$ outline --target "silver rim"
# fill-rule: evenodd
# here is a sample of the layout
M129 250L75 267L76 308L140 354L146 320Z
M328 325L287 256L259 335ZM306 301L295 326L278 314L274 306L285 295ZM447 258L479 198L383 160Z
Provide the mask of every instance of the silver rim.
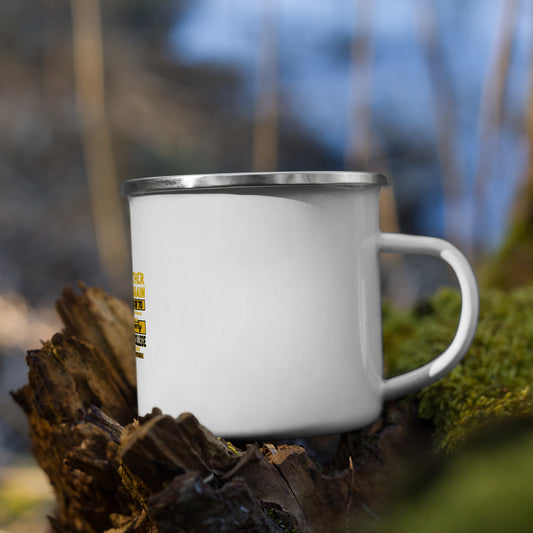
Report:
M126 181L122 184L122 196L133 196L190 191L196 189L208 190L213 189L260 187L286 186L386 186L390 183L388 178L383 174L368 172L328 172L315 171L311 172L244 173L206 174L155 177L134 179Z

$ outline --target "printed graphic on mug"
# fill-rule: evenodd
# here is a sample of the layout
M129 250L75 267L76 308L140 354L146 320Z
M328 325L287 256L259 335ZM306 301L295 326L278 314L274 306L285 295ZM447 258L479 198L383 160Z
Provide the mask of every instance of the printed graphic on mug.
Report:
M129 180L122 189L130 202L134 309L139 415L144 415L156 407L173 416L189 411L216 434L231 439L285 438L325 435L353 430L375 421L380 415L384 401L415 391L440 379L459 363L473 340L478 318L478 290L472 269L460 251L447 241L434 238L381 232L379 226L379 192L389 181L382 174L355 172L286 172L268 173L171 176ZM462 308L457 332L449 348L426 365L391 379L383 379L380 270L379 257L382 252L433 255L451 266L456 275L462 295Z
M146 346L146 321L143 313L146 311L146 290L144 278L144 274L141 272L133 272L133 299L134 319L135 343L136 357L143 359Z

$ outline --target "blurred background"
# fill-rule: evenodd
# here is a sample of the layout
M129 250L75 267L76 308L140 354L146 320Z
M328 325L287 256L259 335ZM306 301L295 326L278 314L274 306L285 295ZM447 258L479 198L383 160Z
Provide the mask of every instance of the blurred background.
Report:
M185 173L287 170L373 170L388 173L394 184L382 196L382 229L444 237L460 247L476 266L483 265L505 242L517 217L528 215L527 192L533 180L531 152L533 140L533 3L526 0L333 0L179 0L160 2L141 0L22 0L0 2L0 310L0 465L24 463L29 453L25 420L8 393L26 382L25 354L60 328L52 305L65 285L98 285L123 299L130 300L128 209L119 192L120 182L129 178ZM439 262L421 258L385 259L383 270L385 296L406 307L454 278Z

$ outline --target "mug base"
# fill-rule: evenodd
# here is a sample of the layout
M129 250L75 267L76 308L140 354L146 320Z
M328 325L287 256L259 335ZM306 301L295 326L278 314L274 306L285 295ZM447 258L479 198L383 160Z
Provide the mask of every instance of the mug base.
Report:
M349 432L364 428L378 420L382 412L381 405L378 410L371 412L352 420L340 424L337 420L330 423L322 421L318 423L302 426L295 424L286 427L272 428L257 428L251 429L241 428L237 430L214 426L206 425L206 427L216 435L226 440L251 441L264 441L294 439L302 438L319 437Z

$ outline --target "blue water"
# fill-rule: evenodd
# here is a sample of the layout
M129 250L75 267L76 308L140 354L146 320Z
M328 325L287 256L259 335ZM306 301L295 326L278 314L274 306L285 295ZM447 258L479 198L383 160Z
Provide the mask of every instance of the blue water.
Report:
M349 0L326 2L315 0L277 0L251 2L247 0L195 0L184 17L177 21L171 36L171 46L180 61L196 64L218 64L233 68L240 74L243 84L240 112L251 116L255 86L260 24L269 6L279 11L279 86L284 109L329 150L342 156L347 141L350 83L349 72L350 40L356 28L356 2ZM462 232L471 232L475 202L481 201L473 192L473 178L480 158L479 139L479 117L482 92L488 67L498 40L504 2L499 0L436 0L439 26L455 98L458 127L455 146L463 179L461 194L452 204L442 206L442 196L436 199L434 187L425 199L420 222L430 233L443 234L443 210L456 221ZM437 144L432 90L427 65L420 47L418 1L373 1L373 52L371 105L374 131L378 138L381 130L391 130L406 137L406 144L426 143ZM526 153L521 122L526 104L527 96L533 13L532 4L522 1L515 30L514 47L506 100L506 123L483 158L491 158L481 219L483 226L481 233L486 246L495 246L504 235L512 199L523 175ZM425 188L423 176L416 179L406 179L397 186ZM434 149L435 166L439 163Z

